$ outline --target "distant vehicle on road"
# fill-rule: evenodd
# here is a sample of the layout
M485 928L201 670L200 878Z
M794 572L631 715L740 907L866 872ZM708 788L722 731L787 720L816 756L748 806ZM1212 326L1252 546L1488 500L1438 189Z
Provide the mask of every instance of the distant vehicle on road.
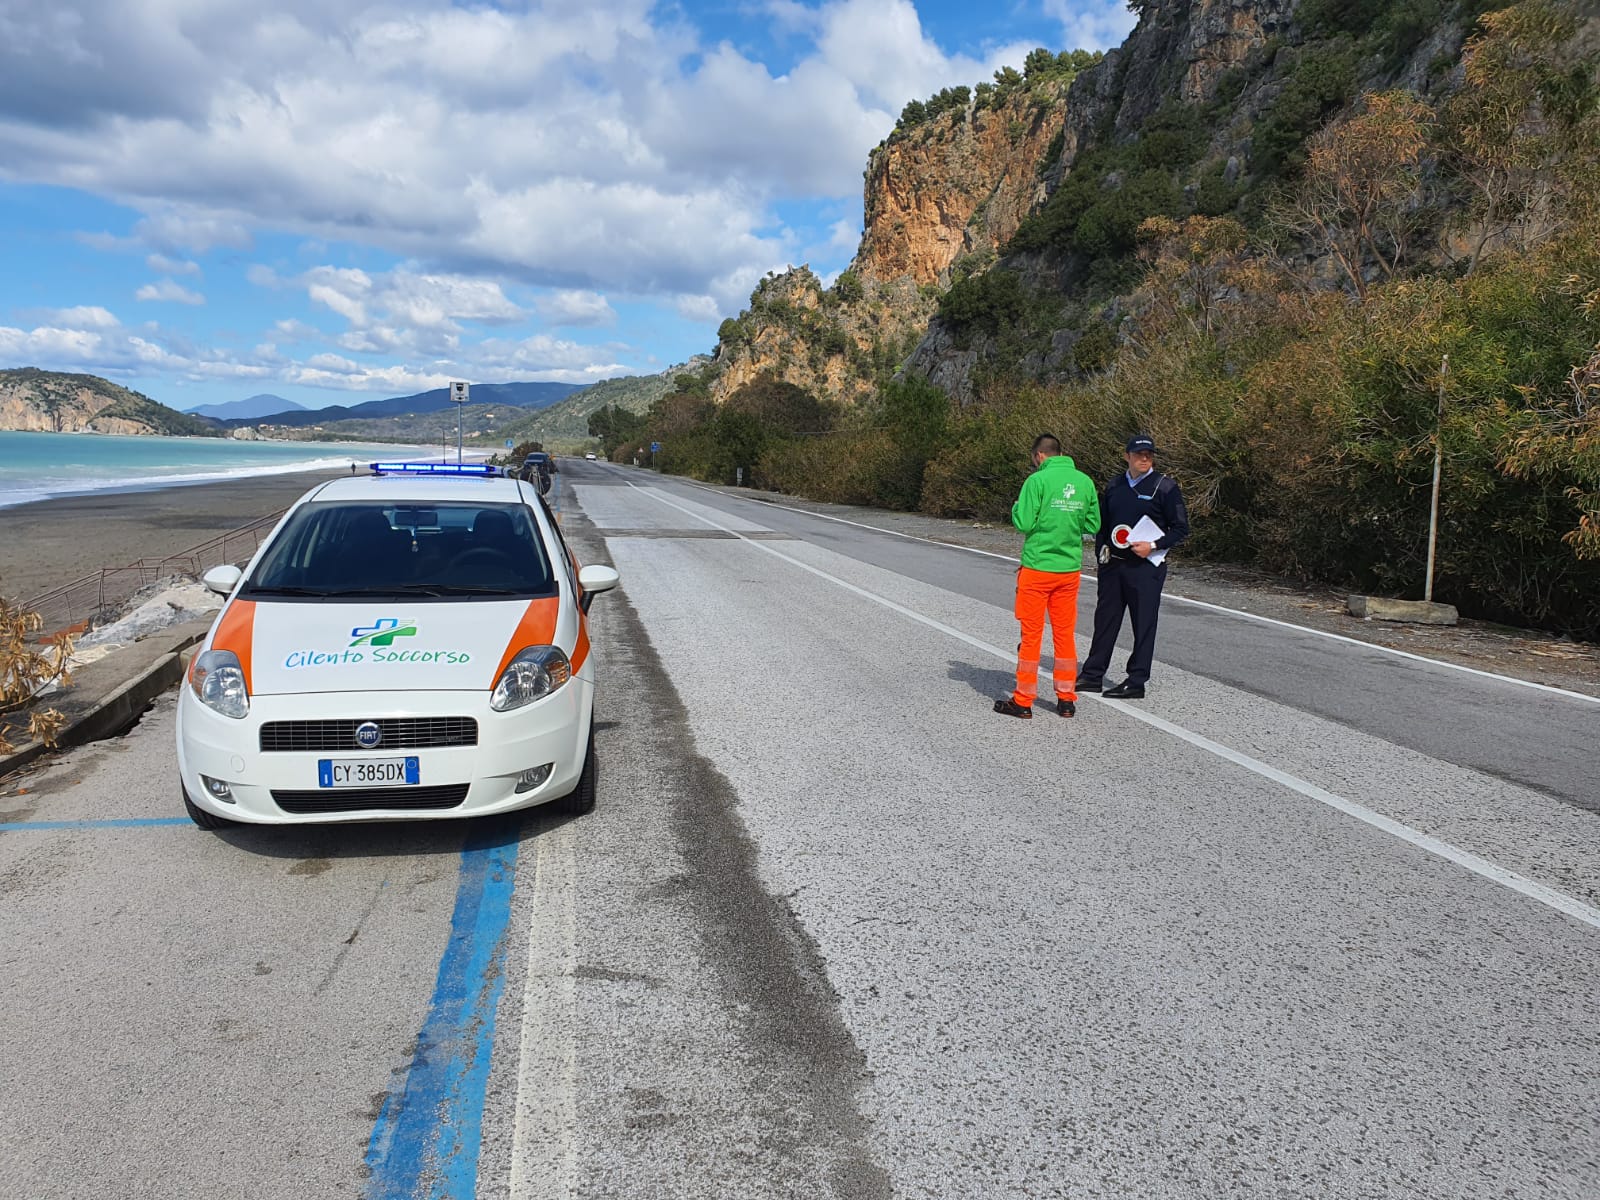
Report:
M597 455L591 452L586 454L586 460L593 461L597 461Z
M190 819L206 830L238 823L284 824L480 816L556 802L567 813L593 808L596 782L593 719L595 672L585 618L592 597L617 585L618 573L607 565L578 568L547 505L528 484L484 466L377 464L372 476L338 479L309 491L285 516L247 567L217 566L203 577L207 588L229 597L194 661L178 704L177 751L182 798Z

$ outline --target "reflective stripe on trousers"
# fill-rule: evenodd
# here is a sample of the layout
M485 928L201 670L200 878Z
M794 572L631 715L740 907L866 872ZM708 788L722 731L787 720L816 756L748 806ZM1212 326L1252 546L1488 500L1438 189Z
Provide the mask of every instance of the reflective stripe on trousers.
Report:
M1015 614L1021 626L1014 700L1019 705L1030 706L1037 695L1037 684L1044 625L1047 615L1051 626L1054 656L1053 683L1055 693L1059 698L1074 701L1077 664L1074 633L1080 572L1045 572L1023 567L1018 569Z

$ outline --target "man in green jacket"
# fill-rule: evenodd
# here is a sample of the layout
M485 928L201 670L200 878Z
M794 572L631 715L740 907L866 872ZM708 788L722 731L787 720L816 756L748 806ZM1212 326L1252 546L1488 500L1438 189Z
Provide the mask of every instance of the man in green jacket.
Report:
M1012 523L1025 537L1017 583L1015 613L1021 625L1014 694L995 701L994 712L1030 720L1037 690L1044 622L1047 614L1052 628L1054 655L1053 683L1060 717L1075 716L1077 658L1074 637L1084 538L1100 529L1100 511L1097 487L1061 450L1060 441L1044 433L1035 440L1032 455L1035 471L1026 479L1012 511Z

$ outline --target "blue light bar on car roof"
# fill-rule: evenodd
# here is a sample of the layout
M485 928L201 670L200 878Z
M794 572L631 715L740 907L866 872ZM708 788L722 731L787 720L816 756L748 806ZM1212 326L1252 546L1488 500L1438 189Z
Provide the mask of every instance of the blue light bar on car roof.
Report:
M483 463L459 464L420 462L401 462L389 463L373 462L368 465L374 475L396 474L479 478L494 478L503 476L502 468Z

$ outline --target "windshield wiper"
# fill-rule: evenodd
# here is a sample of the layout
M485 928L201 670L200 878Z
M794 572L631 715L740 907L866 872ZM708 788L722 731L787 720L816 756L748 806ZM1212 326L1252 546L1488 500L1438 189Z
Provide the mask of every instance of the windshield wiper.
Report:
M247 586L245 592L252 595L265 595L298 596L325 598L340 593L332 592L327 590L288 586L252 585Z

